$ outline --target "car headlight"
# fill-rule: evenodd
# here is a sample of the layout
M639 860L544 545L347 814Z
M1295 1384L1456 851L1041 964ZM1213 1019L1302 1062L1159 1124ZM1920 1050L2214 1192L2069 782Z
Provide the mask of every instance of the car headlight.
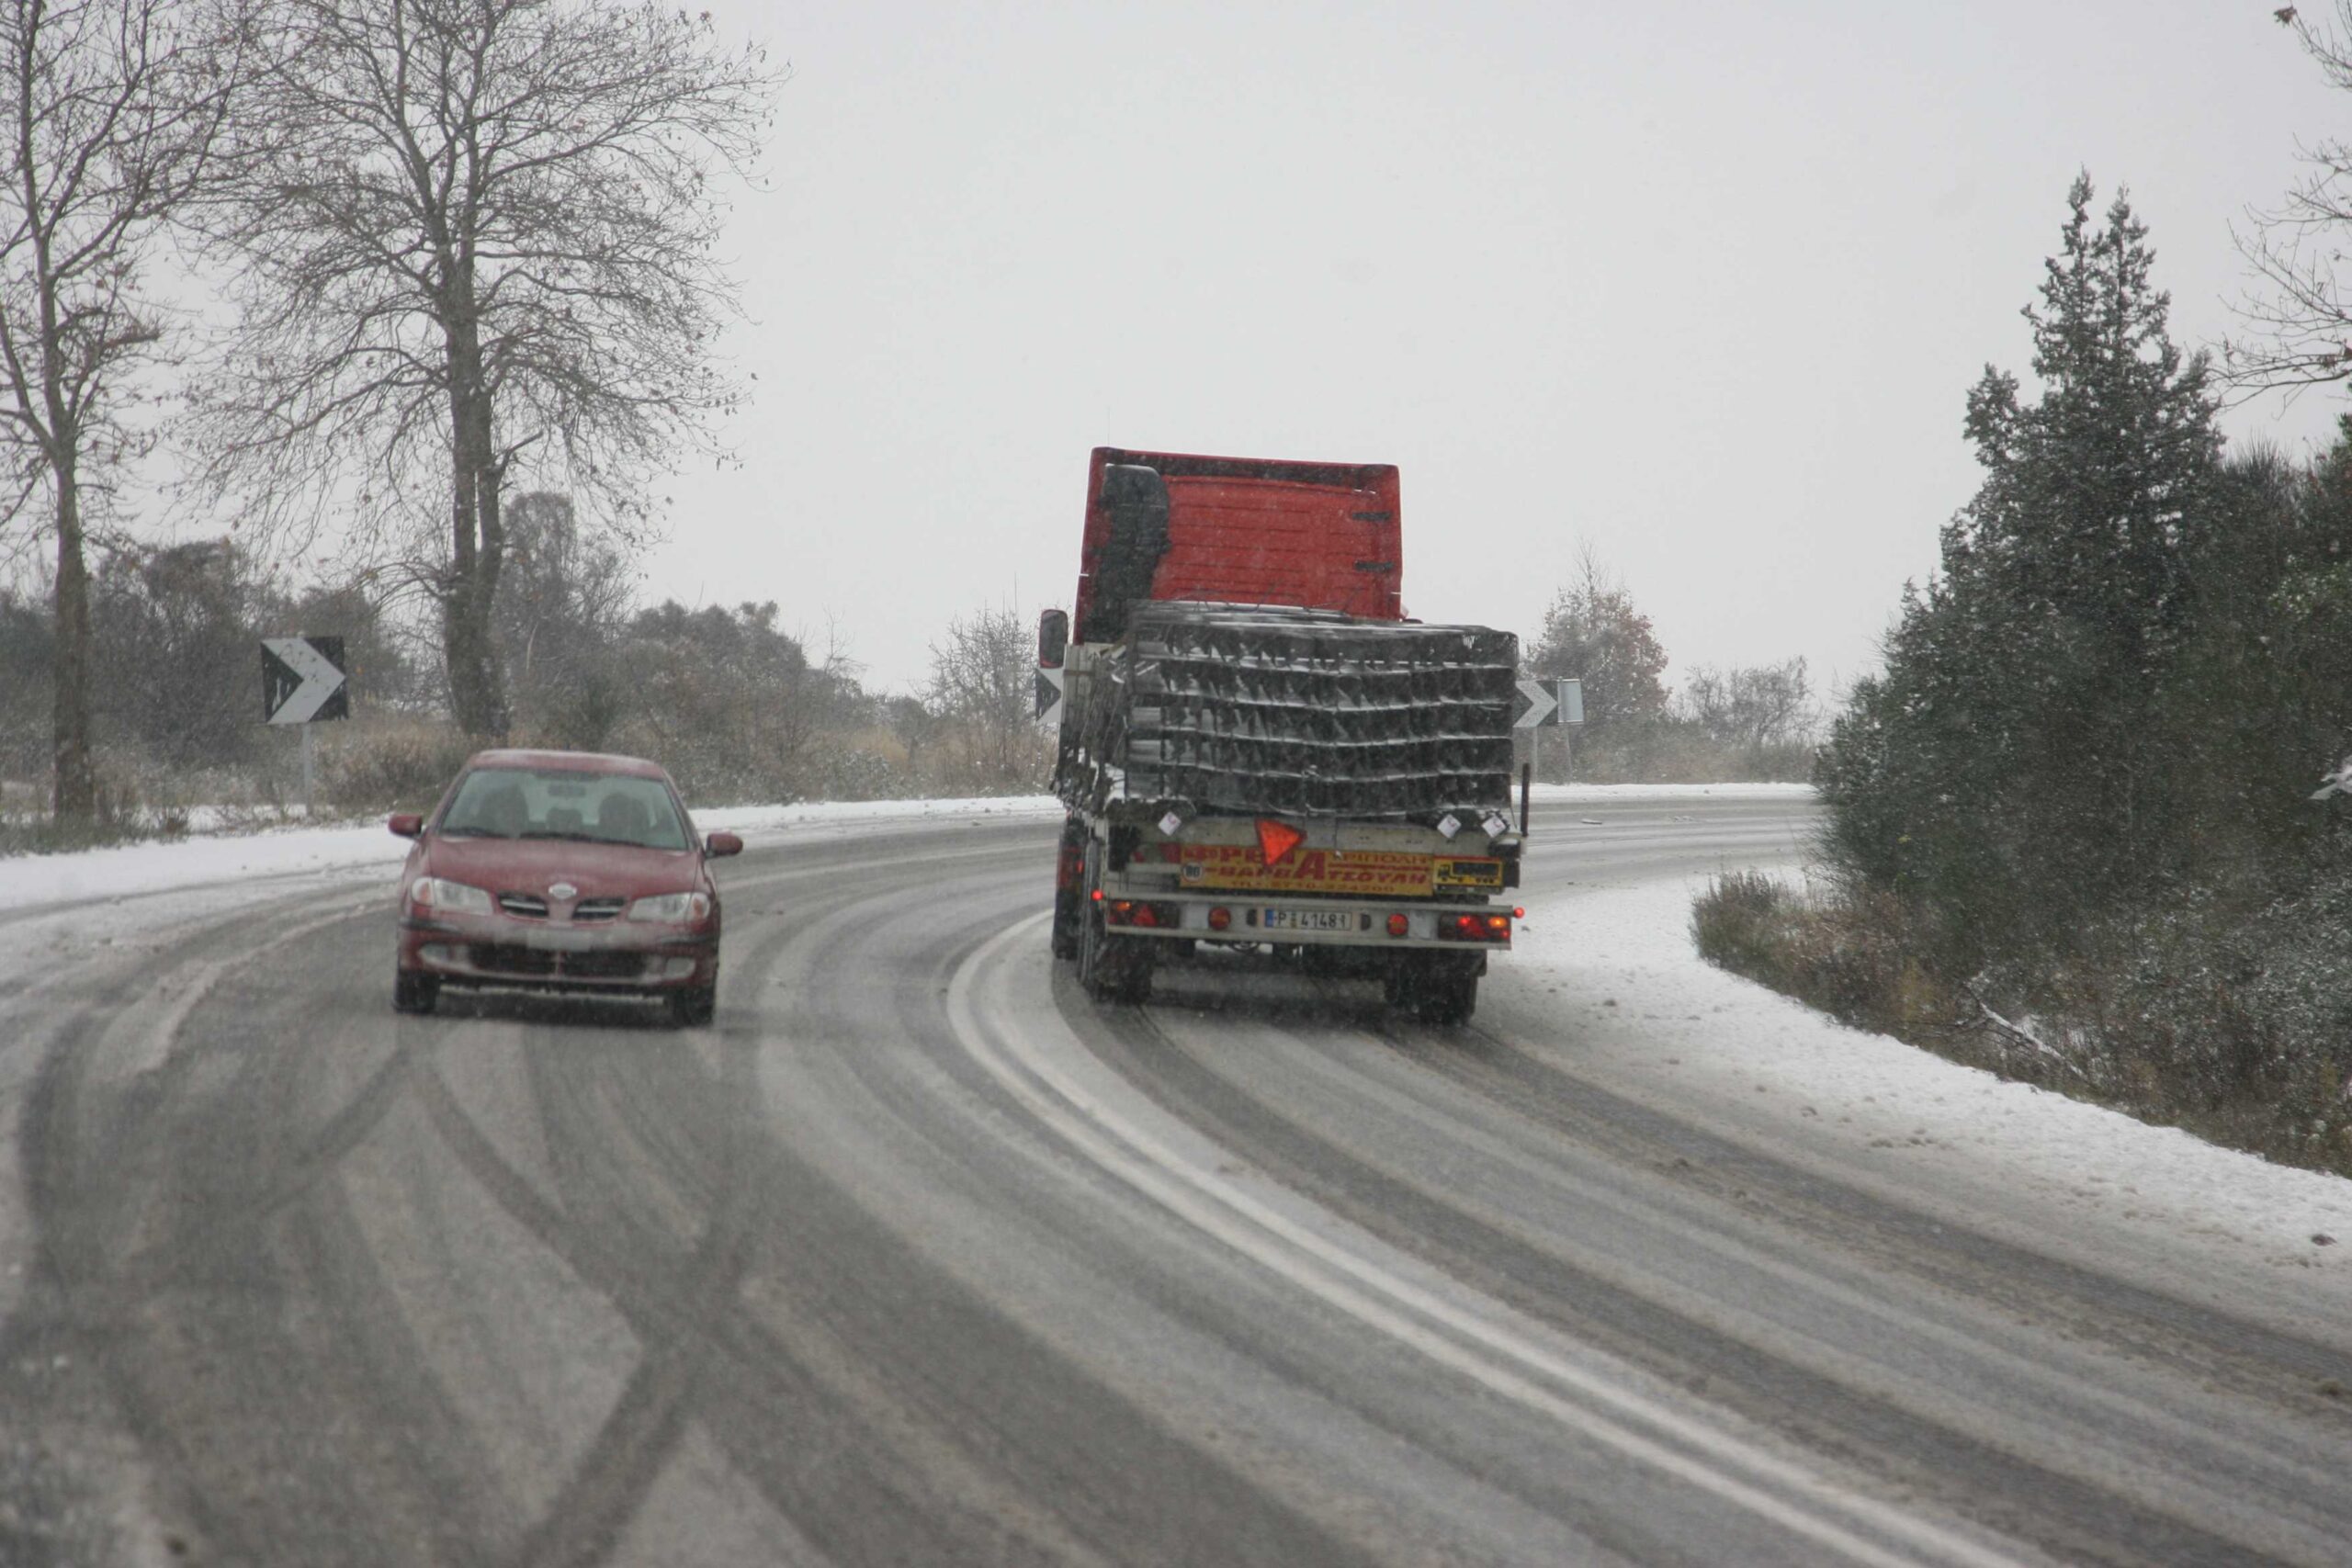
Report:
M639 898L628 906L628 916L630 920L676 924L696 923L707 918L713 906L710 895L700 892L686 892Z
M410 898L415 906L458 914L489 915L493 911L491 894L482 889L440 878L427 876L418 878L412 886Z

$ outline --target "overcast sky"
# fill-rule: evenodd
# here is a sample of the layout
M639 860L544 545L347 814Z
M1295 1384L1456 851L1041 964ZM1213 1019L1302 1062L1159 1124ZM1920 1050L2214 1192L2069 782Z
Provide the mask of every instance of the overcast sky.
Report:
M2352 130L2352 99L2329 92L2265 0L1901 5L719 4L717 21L788 58L764 194L742 198L733 231L751 321L730 342L755 397L732 433L741 468L678 476L670 541L645 559L647 592L701 603L776 599L786 624L821 646L830 626L878 685L918 683L940 626L984 605L1068 605L1075 578L1086 453L1099 444L1219 454L1396 463L1402 469L1409 613L1532 632L1584 540L1625 581L1673 660L1668 672L1805 655L1823 680L1867 672L1905 581L1935 567L1938 529L1976 487L1962 403L1986 363L2029 369L2028 303L2078 168L2132 195L2185 344L2218 339L2246 276L2228 231L2298 177L2297 142ZM2234 412L2230 432L2305 451L2333 427L2338 396Z

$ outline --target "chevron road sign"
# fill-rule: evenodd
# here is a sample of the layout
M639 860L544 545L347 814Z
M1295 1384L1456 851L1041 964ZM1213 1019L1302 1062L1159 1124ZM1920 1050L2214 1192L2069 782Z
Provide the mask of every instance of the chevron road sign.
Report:
M1057 728L1062 721L1067 670L1060 668L1041 668L1035 671L1035 711L1037 721L1042 725Z
M1580 679L1564 678L1546 682L1536 679L1521 679L1517 682L1519 699L1512 728L1532 729L1539 727L1579 726L1584 722Z
M348 718L348 699L342 637L270 637L262 640L265 722L273 725L298 725Z

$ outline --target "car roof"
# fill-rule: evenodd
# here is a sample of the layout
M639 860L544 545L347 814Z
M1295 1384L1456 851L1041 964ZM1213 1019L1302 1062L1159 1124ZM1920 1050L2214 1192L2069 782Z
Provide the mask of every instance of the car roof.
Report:
M666 771L650 761L628 756L574 751L514 749L494 749L477 752L467 761L468 769L503 769L617 774L667 780Z

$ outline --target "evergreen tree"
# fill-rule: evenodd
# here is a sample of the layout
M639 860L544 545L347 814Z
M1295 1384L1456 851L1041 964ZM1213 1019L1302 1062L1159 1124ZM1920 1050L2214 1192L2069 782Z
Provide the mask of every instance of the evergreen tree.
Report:
M1832 845L1852 871L1923 894L1974 941L2063 931L2078 902L2161 868L2150 849L2168 828L2154 788L2156 704L2166 661L2184 642L2192 609L2185 566L2211 516L2220 446L2205 357L2183 355L2167 335L2168 296L2154 288L2146 231L2120 195L2098 220L2086 175L2073 184L2060 252L2047 262L2039 305L2028 306L2040 398L2024 401L2017 378L1991 367L1968 396L1965 429L1986 472L1981 490L1944 532L1941 579L1906 601L1882 679L1862 683L1834 734L1819 776L1835 810Z

